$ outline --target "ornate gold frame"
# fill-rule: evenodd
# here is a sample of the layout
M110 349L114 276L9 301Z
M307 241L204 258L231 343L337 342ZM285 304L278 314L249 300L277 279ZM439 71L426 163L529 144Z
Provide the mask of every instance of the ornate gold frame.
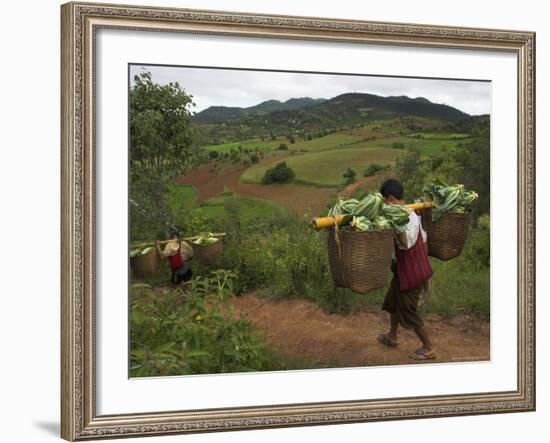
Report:
M535 34L531 32L465 28L257 14L82 3L69 3L61 6L62 144L62 201L61 402L61 436L70 441L100 438L326 424L523 411L533 411L535 407ZM516 391L445 396L334 402L138 414L98 416L95 411L94 331L95 267L94 76L94 34L100 28L197 33L400 45L506 51L516 54L518 59L518 376Z

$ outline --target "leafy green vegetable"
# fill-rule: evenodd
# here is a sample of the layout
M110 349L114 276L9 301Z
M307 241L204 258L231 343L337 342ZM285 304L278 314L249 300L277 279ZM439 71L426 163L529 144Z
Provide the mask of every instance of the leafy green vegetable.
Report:
M364 198L359 201L355 199L343 200L345 199L339 199L329 212L329 216L344 215L349 216L349 219L345 219L339 224L344 226L348 223L355 229L359 231L367 231L376 230L395 229L399 232L403 232L409 220L408 216L409 212L405 207L393 205L385 205L383 196L377 192L369 192Z
M192 241L193 244L201 246L210 245L215 243L219 241L219 239L209 232L202 232L204 233L200 233L196 239Z
M474 191L464 189L464 185L460 184L450 186L437 177L423 189L424 198L434 202L434 208L432 217L433 221L438 219L446 212L464 213L470 210L471 206L478 198L478 194Z
M140 255L146 255L150 253L150 252L154 250L154 247L150 246L152 247L147 247L141 251Z
M358 231L368 231L373 230L374 226L374 224L364 216L360 216L356 217L353 217L353 219L351 223L351 226L355 228Z
M380 212L384 204L384 200L383 196L379 193L369 192L358 204L353 211L353 215L358 216L363 216L370 220L374 220L378 216L380 215Z
M394 229L399 233L404 232L409 222L409 217L410 211L406 207L399 205L383 205L383 213L385 218L388 219Z

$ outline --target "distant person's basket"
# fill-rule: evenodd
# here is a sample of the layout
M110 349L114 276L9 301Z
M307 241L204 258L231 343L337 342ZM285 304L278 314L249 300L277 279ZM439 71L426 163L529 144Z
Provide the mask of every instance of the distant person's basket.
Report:
M220 261L222 253L222 241L220 238L218 241L212 244L207 245L203 245L191 244L194 252L194 256L202 265L209 266L213 266L217 265Z
M147 254L143 255L138 255L134 257L130 257L130 265L134 275L136 278L141 279L149 277L154 274L158 271L160 266L161 260L155 248L151 248L151 249Z
M386 286L391 266L393 247L393 230L387 230L359 232L355 231L341 230L336 231L333 227L329 232L327 240L330 268L335 287L348 288L359 293L365 293Z
M466 242L469 227L471 220L471 212L461 213L445 212L437 221L432 221L432 208L423 210L421 220L428 237L428 255L446 261L452 259L460 255Z

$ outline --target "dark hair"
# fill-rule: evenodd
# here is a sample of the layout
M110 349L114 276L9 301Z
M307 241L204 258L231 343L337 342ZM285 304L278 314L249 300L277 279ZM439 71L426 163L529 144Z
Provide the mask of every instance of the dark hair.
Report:
M394 179L386 179L382 184L380 188L380 192L384 198L389 198L387 197L392 196L399 200L403 199L404 192L402 184L398 180Z
M169 234L170 238L173 238L175 236L179 237L181 236L179 230L176 228L172 228L171 230L170 228Z

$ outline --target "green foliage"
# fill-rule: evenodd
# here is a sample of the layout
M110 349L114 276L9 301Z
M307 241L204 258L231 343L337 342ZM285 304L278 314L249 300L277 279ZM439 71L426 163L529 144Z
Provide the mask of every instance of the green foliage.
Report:
M283 369L282 365L276 362L272 352L266 345L263 338L254 328L251 322L236 314L228 300L233 294L232 286L235 275L229 271L220 270L212 273L210 278L193 279L190 291L183 293L180 289L164 290L160 293L154 292L151 287L142 284L132 286L132 295L130 325L131 349L131 376L137 377L255 371Z
M332 311L349 311L351 305L347 302L351 299L334 290L328 265L325 233L312 230L309 226L309 220L291 214L281 215L252 224L243 224L235 207L234 212L227 219L223 228L227 235L221 266L234 271L237 276L235 283L235 293L239 294L261 289L265 289L275 298L304 297L317 301L326 309Z
M354 183L356 180L356 175L357 175L354 169L353 168L348 166L347 170L341 175L344 179L344 184L347 185Z
M217 151L213 150L208 152L208 155L210 159L215 159L219 157L219 152Z
M194 134L190 122L190 107L194 105L191 96L187 95L177 82L161 85L153 82L151 73L145 72L135 76L130 92L130 197L135 204L131 205L130 217L132 237L149 236L153 233L162 233L171 219L171 214L164 197L168 184L173 177L180 173L191 164L194 156L197 152L194 146Z
M285 144L281 144L278 146L278 150L284 150L284 151L288 150L288 146Z
M421 159L421 155L419 151L415 149L411 149L397 157L396 161L395 170L397 177L401 180L404 190L404 198L408 201L412 201L422 194L423 187L426 180L427 170L427 166Z
M477 229L472 229L468 240L466 250L464 254L472 266L477 269L484 269L488 270L490 266L490 218L488 214L483 214L478 218Z
M403 149L405 148L405 144L401 142L393 142L391 147L394 149Z
M405 192L405 199L410 201L422 194L422 186L438 176L446 182L464 184L465 188L475 190L479 196L479 200L472 207L475 220L479 215L490 211L490 134L488 121L477 119L469 124L475 124L477 137L456 145L440 149L438 153L425 158L421 157L421 152L416 149L410 149L405 153L399 156L396 161L395 174L402 182Z
M364 177L369 177L373 176L382 171L385 171L390 169L390 165L382 165L374 163L375 164L370 164L365 170L363 174Z
M280 162L275 166L267 170L262 180L262 184L282 183L286 183L291 181L295 178L295 174L291 168L287 166L287 162Z

